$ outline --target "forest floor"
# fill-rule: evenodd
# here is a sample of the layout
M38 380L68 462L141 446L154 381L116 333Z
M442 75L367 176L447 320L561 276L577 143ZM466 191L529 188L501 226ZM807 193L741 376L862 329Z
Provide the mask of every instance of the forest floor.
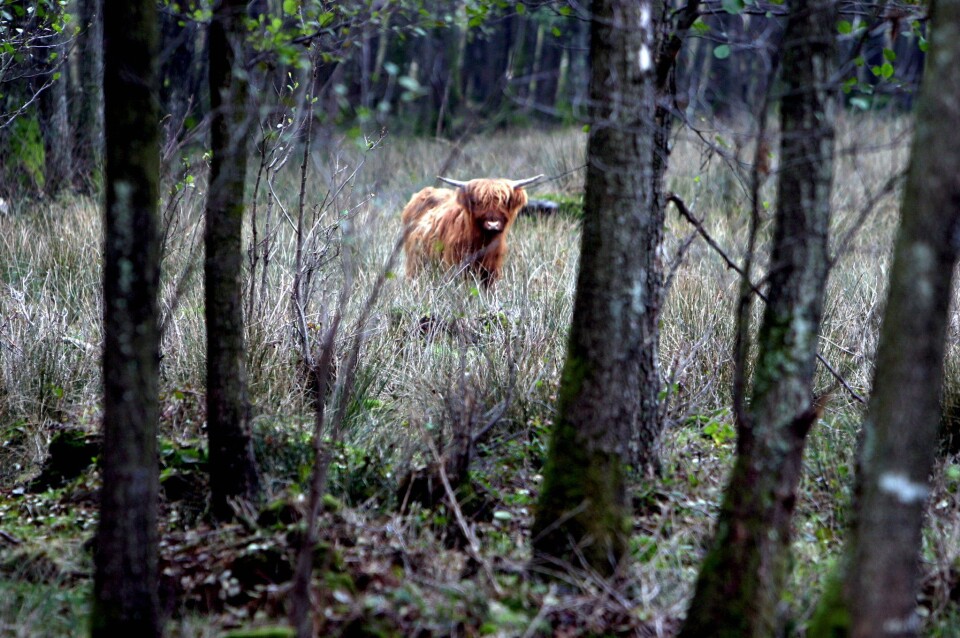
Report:
M580 131L522 131L474 140L461 149L436 140L339 140L313 153L307 193L313 280L307 315L312 326L325 326L344 286L353 291L344 307L347 328L337 340L341 353L361 334L363 344L348 411L337 439L315 556L316 616L325 636L670 636L681 623L734 453L736 435L729 408L736 275L671 211L663 256L672 278L660 334L665 430L661 443L662 475L655 481L633 480L629 490L635 513L629 565L609 580L570 566L563 581L542 582L529 574L529 532L541 478L576 280L585 137ZM289 305L293 247L289 218L297 214L299 178L295 168L263 176L264 188L256 192L258 237L271 236L270 260L251 262L247 337L256 454L265 480L264 502L229 525L211 526L206 516L202 298L198 250L203 179L195 167L184 164L166 180L161 443L161 594L170 636L216 636L282 626L312 460L312 415ZM95 464L99 425L99 210L92 200L41 201L0 219L0 328L0 636L86 636L99 477ZM887 118L850 118L841 123L833 235L838 258L831 276L821 352L860 395L868 395L898 198L884 187L905 166L909 123ZM446 164L453 177L549 175L530 195L561 201L560 214L524 217L512 229L505 278L489 291L456 277L407 281L395 266L367 324L357 322L399 234L399 209ZM838 390L810 437L796 514L792 572L783 605L785 633L801 636L843 547L861 405ZM752 153L741 131L720 130L682 136L672 154L668 187L686 201L733 260L742 258L748 218L740 163ZM928 636L960 636L960 461L945 454L937 468L925 535L921 608ZM492 420L493 426L477 441L467 481L450 497L417 498L416 481L463 427L476 432ZM952 316L943 414L947 425L960 423L960 315ZM834 385L821 369L817 389ZM774 197L771 179L762 197Z

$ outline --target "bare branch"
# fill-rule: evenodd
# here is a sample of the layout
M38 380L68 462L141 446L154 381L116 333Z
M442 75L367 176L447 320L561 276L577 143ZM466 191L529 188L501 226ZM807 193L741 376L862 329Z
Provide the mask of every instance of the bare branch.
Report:
M743 280L753 294L763 301L767 301L766 295L756 286L746 278L746 272L732 260L713 238L698 219L690 212L683 200L671 192L666 201L673 203L684 218L694 226L707 243L724 261L728 267L736 272ZM867 401L855 391L843 377L819 352L816 357L820 362L854 400L865 405Z

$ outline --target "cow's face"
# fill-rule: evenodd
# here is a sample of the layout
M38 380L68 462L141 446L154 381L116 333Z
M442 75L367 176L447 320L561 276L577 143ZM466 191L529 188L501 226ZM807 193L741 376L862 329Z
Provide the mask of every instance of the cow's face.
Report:
M516 216L519 210L526 202L526 196L523 190L513 188L503 180L490 180L478 179L470 182L465 186L459 189L458 202L468 211L481 234L492 237L504 232Z
M494 210L478 211L474 213L474 219L479 228L484 234L495 235L504 231L508 222L508 217L502 211Z

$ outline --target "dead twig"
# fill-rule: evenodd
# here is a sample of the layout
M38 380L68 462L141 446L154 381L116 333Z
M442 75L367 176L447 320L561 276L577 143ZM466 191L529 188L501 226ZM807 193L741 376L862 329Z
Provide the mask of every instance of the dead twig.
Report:
M672 193L668 195L667 200L675 205L681 215L694 226L706 242L724 261L728 267L736 272L743 280L752 292L762 301L767 302L767 297L759 288L747 279L745 271L729 257L723 249L712 237L702 224L689 210L681 198ZM853 399L866 406L866 400L855 391L843 377L821 354L817 353L817 359L846 391Z
M474 531L470 526L463 514L445 469L444 464L436 447L429 437L424 437L428 440L430 449L438 469L438 473L445 492L450 509L453 511L457 524L467 541L467 552L476 563L481 566L490 585L498 597L502 596L503 592L496 580L489 562L480 553L480 543Z

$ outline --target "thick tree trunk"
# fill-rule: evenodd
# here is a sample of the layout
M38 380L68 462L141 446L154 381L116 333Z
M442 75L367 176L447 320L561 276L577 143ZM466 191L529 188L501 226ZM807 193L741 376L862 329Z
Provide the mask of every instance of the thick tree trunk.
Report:
M241 279L243 269L242 230L246 168L246 139L249 119L247 82L242 68L245 0L225 0L216 9L210 27L210 87L212 115L211 130L212 160L206 214L205 249L205 287L207 338L207 417L212 515L221 520L233 517L232 499L255 499L259 490L258 474L252 448L246 382Z
M781 101L781 157L767 307L761 325L749 412L741 415L738 433L737 458L720 512L715 537L705 558L681 637L718 636L756 637L777 635L777 607L787 571L792 517L806 434L817 416L812 401L812 386L828 265L828 236L834 133L832 125L833 98L828 87L836 9L830 0L819 0L798 5L791 11L786 36L782 74L786 92Z
M158 457L157 445L159 344L157 297L159 285L158 185L159 165L159 119L156 107L157 77L156 66L158 38L155 1L129 1L115 4L106 18L104 88L106 119L106 198L104 260L104 330L103 373L104 393L102 473L103 481L95 555L94 605L91 620L93 637L160 636L157 555Z
M641 386L657 374L646 351L656 342L647 313L650 300L649 271L654 268L659 219L650 214L652 195L651 175L653 95L653 14L650 3L627 0L596 0L593 4L591 35L591 117L581 258L575 305L555 424L538 511L532 534L536 564L579 564L581 557L592 569L611 574L625 553L631 511L625 497L624 478L630 459L631 437L639 419Z
M960 1L940 0L931 3L931 46L919 99L911 160L902 206L902 221L895 247L888 298L881 330L873 389L864 423L855 493L855 517L847 550L848 562L838 599L825 599L813 635L869 637L884 636L918 636L921 622L916 614L923 516L936 449L946 331L960 229L960 146L955 125L960 118Z

